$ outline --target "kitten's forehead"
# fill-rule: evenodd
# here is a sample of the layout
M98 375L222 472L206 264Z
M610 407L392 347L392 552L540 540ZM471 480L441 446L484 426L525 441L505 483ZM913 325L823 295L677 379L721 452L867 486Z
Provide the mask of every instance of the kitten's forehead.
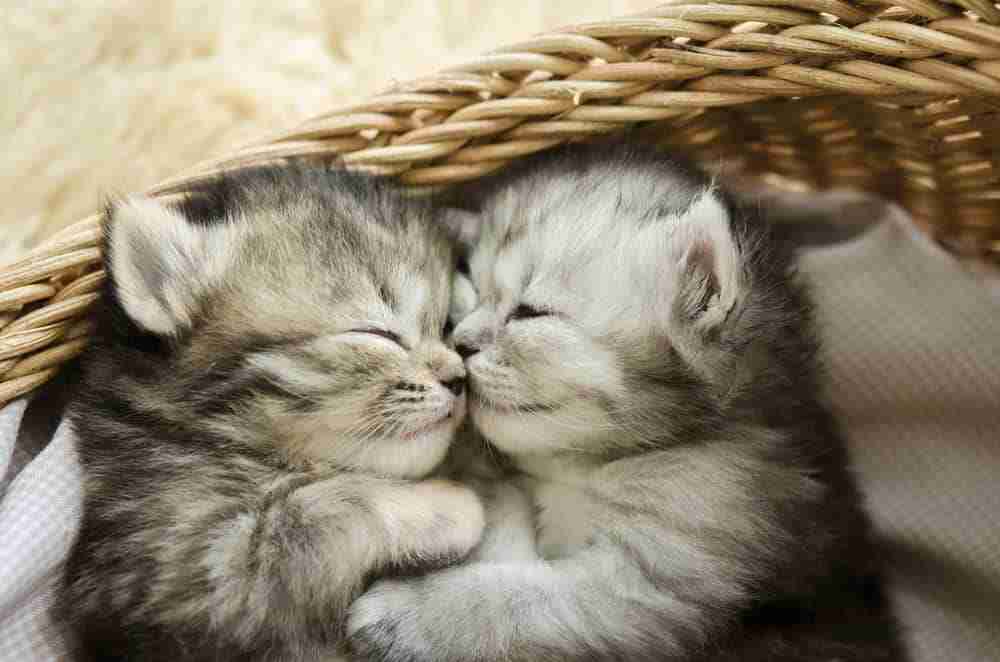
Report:
M305 332L328 326L340 316L364 317L373 324L402 321L415 332L439 329L447 308L453 255L445 233L434 225L427 203L406 199L381 183L348 175L293 173L235 183L233 189L210 205L201 200L179 208L191 221L209 225L223 219L242 229L242 244L228 270L212 316L283 328L291 324Z
M415 280L437 277L438 272L450 266L450 247L444 234L433 223L427 206L417 201L407 200L370 181L371 190L337 190L334 182L323 189L304 187L289 195L258 193L240 201L238 212L254 239L248 257L249 261L279 271L284 266L294 269L298 266L309 267L318 278L326 274L356 275L379 286L410 283Z
M554 304L597 303L610 314L654 297L651 273L669 273L670 264L667 258L671 234L682 218L705 215L727 218L726 207L712 190L710 182L682 171L611 161L580 171L545 170L515 183L495 197L487 210L483 241L474 258L480 287L497 299L511 293Z
M517 179L498 193L491 201L488 212L489 231L501 245L511 243L522 237L531 228L559 223L573 224L574 217L580 219L578 227L602 218L608 222L624 219L640 222L672 215L682 215L712 183L700 173L659 161L650 163L646 158L631 162L626 154L619 158L585 164L557 161L545 163L535 172ZM604 223L599 223L600 229L606 229Z

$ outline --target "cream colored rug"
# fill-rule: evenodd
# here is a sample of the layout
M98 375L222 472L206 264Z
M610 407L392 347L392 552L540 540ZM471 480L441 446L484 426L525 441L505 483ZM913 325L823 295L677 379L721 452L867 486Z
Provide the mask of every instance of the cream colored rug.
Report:
M106 195L141 190L190 165L339 104L359 99L393 82L433 71L445 64L557 25L626 13L657 4L654 0L293 0L289 1L137 0L71 2L46 0L7 4L0 12L0 154L0 193L0 265L43 236L92 212Z

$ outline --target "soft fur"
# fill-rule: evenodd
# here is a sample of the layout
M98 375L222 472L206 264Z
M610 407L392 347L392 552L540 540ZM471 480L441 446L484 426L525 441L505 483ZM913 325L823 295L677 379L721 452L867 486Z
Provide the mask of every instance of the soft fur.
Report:
M7 2L0 14L0 88L6 91L0 110L0 188L5 194L0 213L0 265L17 257L43 237L97 210L104 192L138 192L207 158L218 157L343 104L354 103L395 83L426 75L505 44L563 25L649 9L651 0L422 0L414 3L384 0L320 0L219 2L215 0L94 0L87 2Z
M472 420L494 446L512 458L514 476L487 491L489 531L474 563L417 579L381 581L353 604L348 629L354 649L368 659L407 662L589 660L651 661L690 660L886 661L903 659L862 508L836 424L820 401L818 367L808 299L793 276L791 258L771 240L762 224L694 170L634 145L568 147L531 159L484 186L481 204L482 232L469 257L471 282L481 301L456 328L455 339L469 371ZM534 531L525 525L527 507L535 508Z
M452 246L423 203L402 199L387 184L338 171L289 167L248 171L209 182L176 205L131 198L109 208L106 249L109 280L95 342L83 359L83 381L72 414L86 481L84 518L60 601L88 650L102 660L329 660L340 651L346 608L370 578L386 571L429 568L464 556L478 541L484 524L481 503L470 489L441 480L419 481L442 461L465 411L464 368L458 355L443 344L453 265Z

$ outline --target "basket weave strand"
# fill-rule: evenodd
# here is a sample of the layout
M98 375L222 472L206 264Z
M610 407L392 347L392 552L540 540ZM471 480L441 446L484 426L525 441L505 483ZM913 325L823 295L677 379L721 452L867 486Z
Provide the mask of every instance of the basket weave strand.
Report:
M875 191L903 204L929 234L956 253L1000 263L1000 10L988 0L733 0L726 2L669 2L635 15L557 29L450 66L435 74L396 85L371 99L318 116L293 129L202 164L149 190L154 195L182 192L190 184L224 170L292 158L341 161L354 168L396 177L413 186L456 184L494 172L515 159L570 140L586 139L639 124L648 140L686 151L709 165L725 164L730 171L816 188L851 187ZM0 405L40 386L85 347L90 328L86 317L105 275L100 271L100 218L95 216L69 227L17 263L0 270Z

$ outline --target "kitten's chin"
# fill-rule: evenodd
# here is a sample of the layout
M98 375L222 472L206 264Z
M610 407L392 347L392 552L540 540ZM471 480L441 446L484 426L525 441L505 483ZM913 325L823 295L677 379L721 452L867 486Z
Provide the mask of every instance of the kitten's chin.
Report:
M383 475L405 478L420 478L432 472L444 459L455 436L457 425L450 420L434 426L402 433L398 437L372 442L371 452L366 454L357 465L359 469Z
M542 453L585 448L603 430L607 430L608 422L602 412L585 402L573 402L553 407L508 407L487 405L476 398L470 405L470 416L481 433L499 449L512 455Z

